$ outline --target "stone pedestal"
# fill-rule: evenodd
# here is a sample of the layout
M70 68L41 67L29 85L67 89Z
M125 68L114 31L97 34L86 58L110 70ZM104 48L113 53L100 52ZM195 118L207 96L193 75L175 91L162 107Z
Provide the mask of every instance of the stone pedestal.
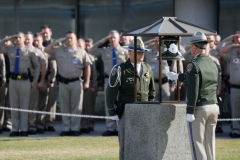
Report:
M191 160L191 155L190 146L187 127L186 116L186 104L126 104L124 113L125 115L125 135L124 146L125 150L124 159L127 160Z

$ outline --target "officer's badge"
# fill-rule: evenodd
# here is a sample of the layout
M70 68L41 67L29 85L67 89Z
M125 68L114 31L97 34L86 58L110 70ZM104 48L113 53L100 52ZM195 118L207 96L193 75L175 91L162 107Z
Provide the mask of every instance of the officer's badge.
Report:
M149 78L149 73L148 72L143 75L147 78Z
M111 76L113 76L117 73L117 69L115 68L114 68L111 73Z
M187 72L190 73L191 69L192 71L193 66L192 62L191 64L190 62L187 66Z
M27 56L28 55L28 51L22 53L24 54L22 55Z

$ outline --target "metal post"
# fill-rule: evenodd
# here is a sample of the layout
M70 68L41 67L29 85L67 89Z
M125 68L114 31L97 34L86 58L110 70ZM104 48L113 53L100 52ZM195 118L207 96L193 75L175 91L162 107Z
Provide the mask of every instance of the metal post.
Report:
M137 76L136 77L137 70L137 66L136 68L137 62L137 49L136 51L137 45L137 36L134 36L134 102L137 102L137 78L136 80Z
M161 42L161 36L159 36L159 102L162 103L162 57Z
M180 82L181 81L177 80L177 91L178 101L180 101ZM180 71L180 60L177 60L177 72L179 75ZM178 37L178 50L180 53L180 46L179 39L179 35Z

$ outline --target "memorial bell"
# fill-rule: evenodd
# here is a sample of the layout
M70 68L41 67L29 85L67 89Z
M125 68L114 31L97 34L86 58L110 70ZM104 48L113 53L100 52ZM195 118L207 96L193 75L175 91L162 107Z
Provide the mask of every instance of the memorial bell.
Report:
M181 53L180 54L179 47L179 37L177 36L162 36L160 39L161 43L160 41L161 46L162 60L185 60ZM157 55L157 59L159 59L159 55Z

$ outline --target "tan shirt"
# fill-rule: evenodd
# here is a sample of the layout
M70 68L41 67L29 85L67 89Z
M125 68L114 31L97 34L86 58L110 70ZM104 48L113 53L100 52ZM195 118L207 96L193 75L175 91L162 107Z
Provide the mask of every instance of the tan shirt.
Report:
M100 41L99 41L94 44L94 45L89 51L90 54L97 56L102 56L102 59L104 63L104 73L108 75L110 74L112 68L113 68L112 60L113 56L112 58L113 47L103 48L97 48L101 45ZM128 59L128 50L124 48L119 45L120 46L116 47L117 64L120 64L124 62Z
M46 57L45 57L43 52L39 49L35 47L28 47L29 51L36 53L37 58L38 56L38 62L39 60L40 67L48 65L47 64L47 62ZM36 74L35 73L35 69L34 66L31 66L30 70L32 75ZM39 74L40 74L41 70L40 68Z
M22 46L20 49L19 69L19 73L28 73L28 69L30 69L32 65L34 66L35 70L35 74L32 74L33 78L34 76L33 81L35 83L37 83L39 75L40 69L40 64L37 56L36 53L33 52L29 50L30 49L26 46ZM0 45L0 52L1 52L8 55L10 64L10 72L14 72L15 60L17 48L16 46L3 47L5 46Z
M193 60L193 56L191 54L191 49L189 49L184 53L182 54L185 59L186 60L182 61L183 65L183 70L185 74L187 71L187 65Z
M4 54L0 54L0 77L1 75L0 80L0 84L1 82L5 83L6 79L6 70L5 63L5 59L3 55Z
M150 64L153 72L154 76L155 79L159 79L159 60L156 60L156 57L158 53L156 49L144 53L145 59L144 61L149 64ZM177 72L177 61L175 60L174 59L171 65L172 66L168 66L167 60L162 60L162 78L167 77L167 73L171 71L173 72ZM183 70L182 68L182 64L181 64L182 62L180 61L180 72L181 74Z
M57 73L57 65L56 60L51 60L51 55L44 52L45 47L42 47L41 50L42 51L44 56L47 61L47 67L46 65L47 71L46 70L47 81L50 82L55 82Z
M90 66L91 68L91 72L90 83L90 87L93 88L97 88L98 83L97 82L97 72L95 64L95 59L92 55L88 54L89 57L92 63Z
M229 67L230 75L230 83L234 85L240 85L240 53L237 48L232 48L226 55L225 57L226 59L229 63L230 69Z
M211 49L210 48L209 54L214 57L218 59L219 61L221 58L221 57L219 53L219 52L220 51L215 48Z
M83 68L87 67L87 66L92 64L86 51L80 48L77 48L73 50L69 50L69 49L63 46L59 46L58 48L53 48L52 52L50 53L52 56L51 58L56 60L58 67L58 72L62 77L67 78L74 78L81 77L83 72Z

